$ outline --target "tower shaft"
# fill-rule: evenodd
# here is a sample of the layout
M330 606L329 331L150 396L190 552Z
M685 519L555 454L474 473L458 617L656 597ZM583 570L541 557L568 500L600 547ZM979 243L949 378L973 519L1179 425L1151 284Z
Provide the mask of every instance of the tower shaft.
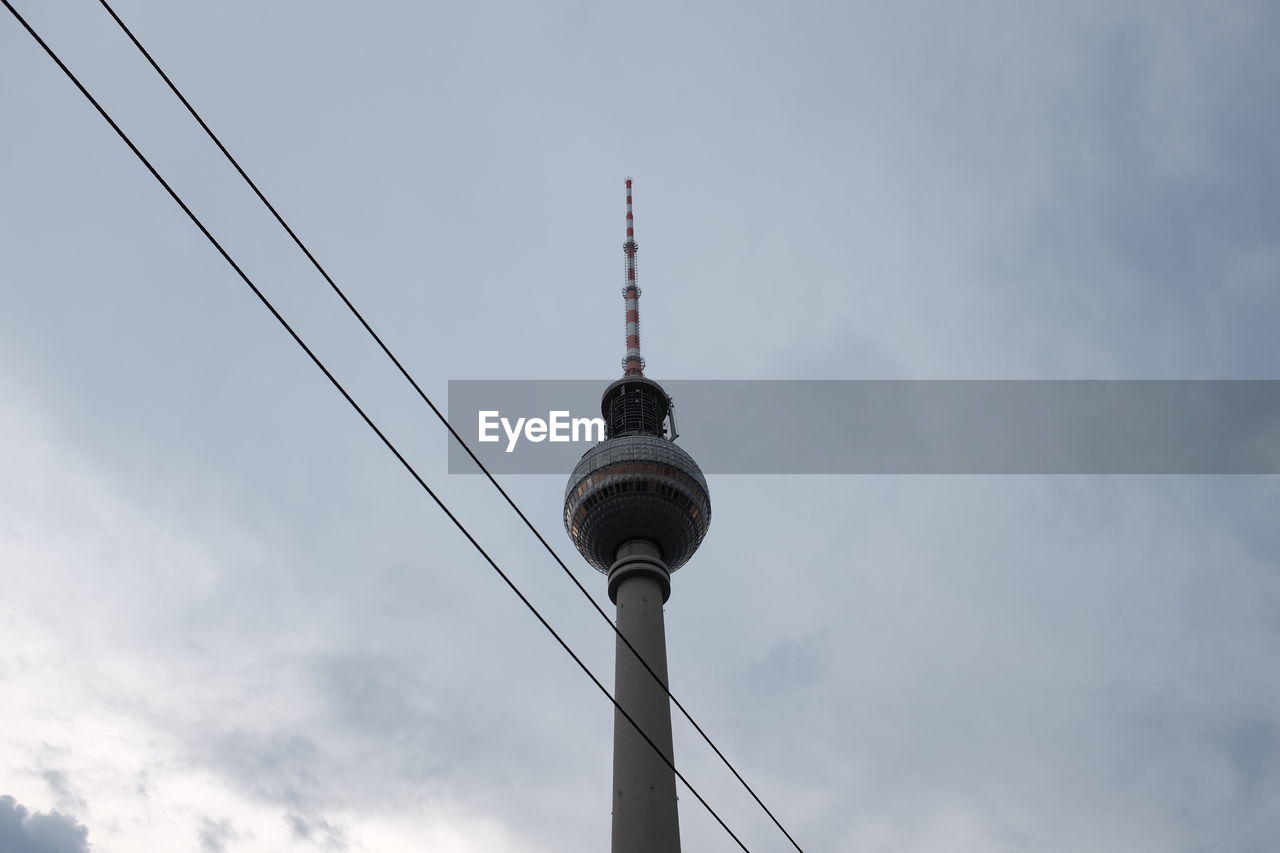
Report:
M663 688L668 679L663 606L670 589L667 571L656 546L645 540L633 540L621 546L610 572L609 591L617 606L617 627L663 682L659 684L621 639L617 640L615 699L670 761L674 764L669 699ZM680 844L675 779L673 771L620 712L615 711L612 832L612 853L680 853Z

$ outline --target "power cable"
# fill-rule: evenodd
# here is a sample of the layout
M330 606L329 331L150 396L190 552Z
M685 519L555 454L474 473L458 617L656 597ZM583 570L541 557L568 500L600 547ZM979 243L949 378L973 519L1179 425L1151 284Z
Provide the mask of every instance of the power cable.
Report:
M335 388L441 510L556 641L657 754L738 845L744 852L749 850L656 744L642 729L541 614L374 422L206 227L127 135L51 48L8 0L0 0L11 13L93 106L261 302Z
M400 373L472 460L596 611L612 629L650 675L661 687L671 701L796 850L803 853L802 849L786 829L658 675L622 633L536 527L510 496L381 338L287 222L139 40L106 0L99 2L259 199Z

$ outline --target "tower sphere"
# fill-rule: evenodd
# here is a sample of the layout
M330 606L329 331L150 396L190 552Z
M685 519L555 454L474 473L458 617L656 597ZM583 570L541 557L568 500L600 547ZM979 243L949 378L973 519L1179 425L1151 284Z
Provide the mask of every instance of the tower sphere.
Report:
M643 539L656 544L669 571L677 570L694 554L708 531L711 512L707 483L698 465L688 453L666 437L663 423L670 408L670 399L659 384L641 375L624 377L607 387L602 400L602 413L606 422L606 440L587 451L572 472L566 488L564 515L565 528L584 559L606 575L617 558L617 549L628 540Z

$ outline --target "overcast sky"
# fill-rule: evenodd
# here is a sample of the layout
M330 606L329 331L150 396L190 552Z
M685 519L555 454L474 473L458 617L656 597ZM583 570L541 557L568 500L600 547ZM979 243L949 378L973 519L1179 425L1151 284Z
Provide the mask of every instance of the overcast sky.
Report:
M615 378L622 354L623 178L633 174L647 373L655 378L1276 378L1280 308L1280 7L1268 2L670 3L116 2L118 10L430 393L442 402L449 378ZM51 62L6 13L0 25L0 796L0 839L18 853L88 847L97 853L306 850L585 853L608 843L612 710L405 474ZM713 477L711 532L666 605L672 688L807 850L879 853L1262 853L1280 837L1280 495L1274 477ZM599 675L612 680L613 636L482 480L449 474L442 431L93 0L14 0ZM754 852L787 847L687 726L676 721L676 761ZM564 477L523 475L505 484L602 603L605 584L574 552L560 524ZM686 850L736 849L687 793L680 813ZM794 412L795 442L822 411ZM692 453L716 436L682 435Z

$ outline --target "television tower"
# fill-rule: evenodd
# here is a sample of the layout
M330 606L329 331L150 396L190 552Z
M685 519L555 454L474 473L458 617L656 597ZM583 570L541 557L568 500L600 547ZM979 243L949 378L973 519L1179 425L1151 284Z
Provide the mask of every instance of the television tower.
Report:
M676 444L671 399L658 383L644 376L639 337L639 295L632 204L632 179L626 179L626 225L625 258L626 354L623 360L624 376L604 389L600 408L606 424L606 440L585 452L567 483L564 512L565 527L583 558L608 577L608 594L617 607L617 628L663 683L658 682L620 637L616 645L615 699L673 764L663 608L671 592L670 574L685 564L701 544L710 524L710 502L706 480L693 458ZM680 846L674 772L619 711L615 711L612 807L612 853L678 853Z

